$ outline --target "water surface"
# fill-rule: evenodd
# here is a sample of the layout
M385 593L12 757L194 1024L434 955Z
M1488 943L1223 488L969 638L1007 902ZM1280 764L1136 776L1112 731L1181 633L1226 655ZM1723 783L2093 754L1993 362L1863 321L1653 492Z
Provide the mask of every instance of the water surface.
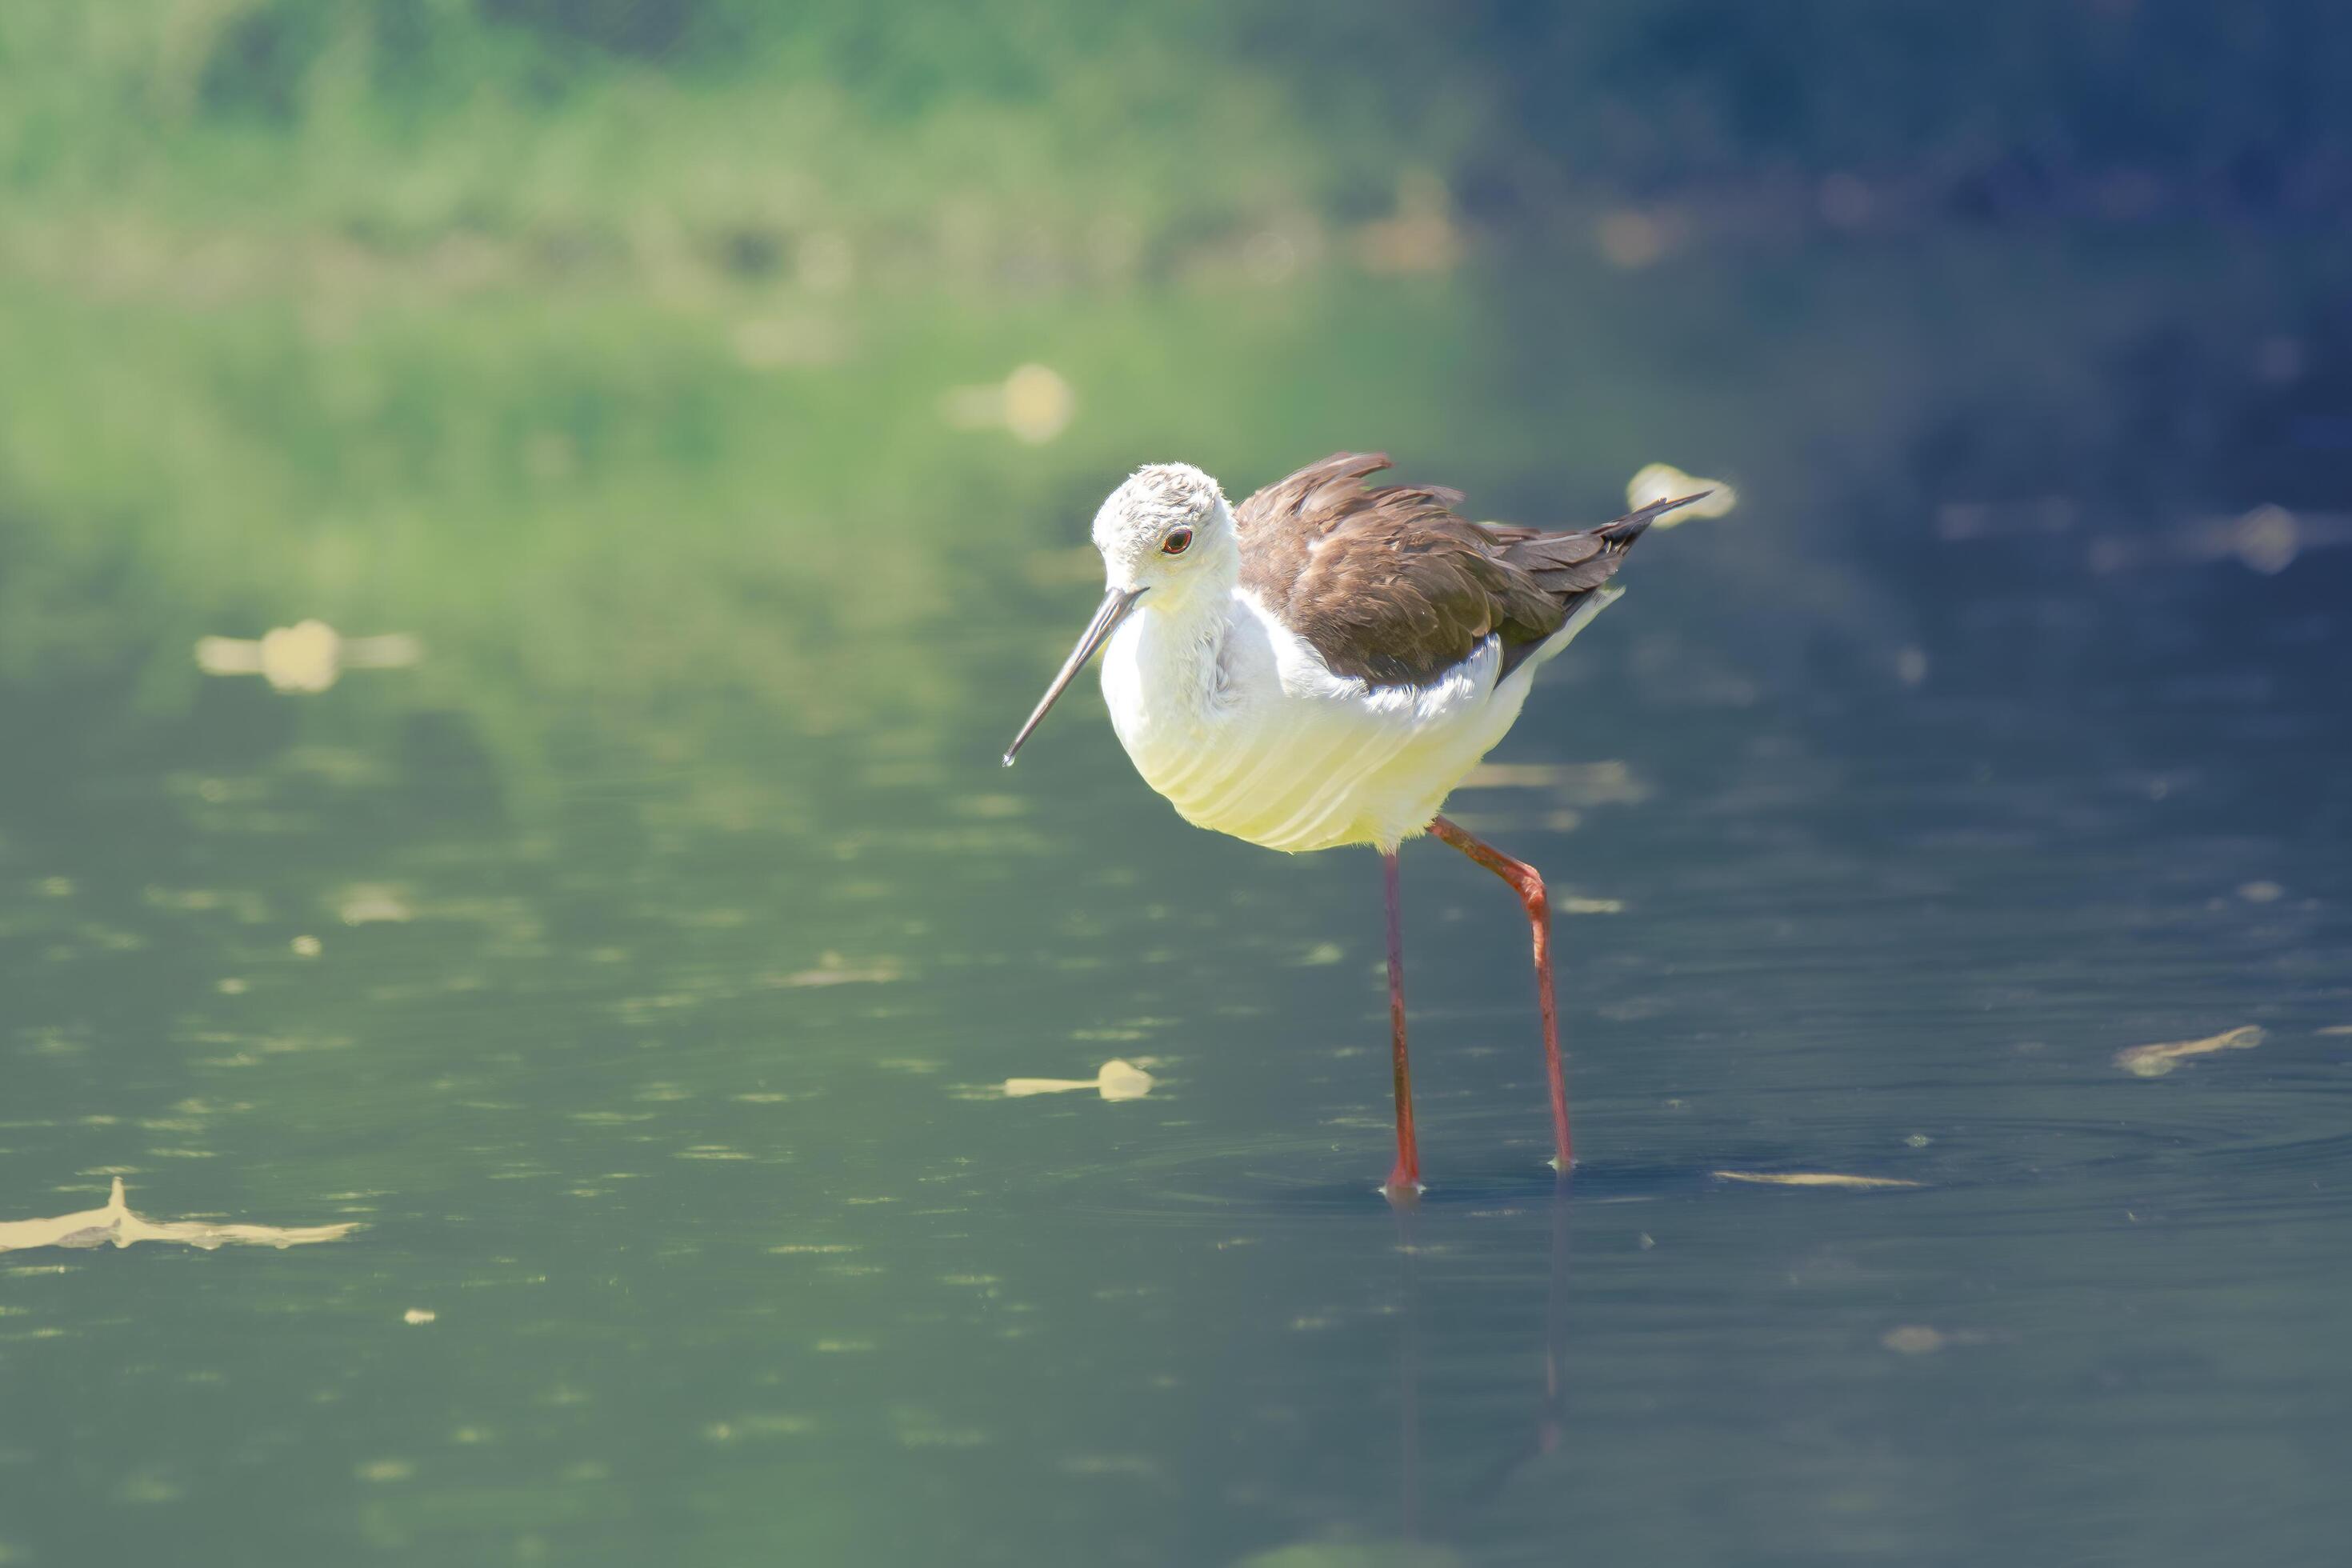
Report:
M2222 259L1979 248L1664 276L1527 330L1536 277L1276 310L1238 374L1248 407L1091 433L950 503L851 445L809 474L848 545L764 509L744 449L664 458L632 540L677 517L677 582L606 580L596 625L506 543L369 589L373 631L426 627L425 659L299 697L194 673L137 570L87 606L100 659L19 670L0 699L15 751L0 799L0 1220L98 1207L118 1174L142 1215L363 1228L318 1247L39 1248L0 1257L0 1561L61 1563L2313 1563L2341 1551L2352 1278L2346 552L2313 546L2275 572L2198 546L2331 426L2281 424L2256 393L2198 449L2132 416L2142 346L2220 299L2250 337L2294 329L2301 285ZM1551 873L1581 1167L1554 1183L1522 927L1499 887L1433 844L1407 852L1408 958L1428 1196L1401 1214L1374 1195L1389 1140L1377 864L1368 853L1279 858L1187 828L1131 776L1090 695L1066 705L1009 774L993 759L1090 604L1081 524L1122 463L1184 451L1233 472L1383 442L1503 515L1599 511L1653 458L1740 479L1741 511L1645 540L1624 599L1548 676L1461 819ZM243 637L311 612L210 577L178 582L175 616ZM1200 308L1181 300L1002 331L1118 345L1181 335ZM1364 319L1388 387L1298 369L1297 334ZM1148 1097L1003 1096L1007 1078L1087 1078L1116 1058L1153 1075ZM878 425L932 417L885 338L875 382L837 383ZM2116 1054L2251 1025L2263 1042L2138 1077ZM2076 446L2078 485L2053 499L2018 448L2054 427ZM66 557L66 520L17 531L20 558ZM1723 1173L1867 1176L1873 1188L1739 1183ZM1094 397L1118 401L1118 347L1099 350Z

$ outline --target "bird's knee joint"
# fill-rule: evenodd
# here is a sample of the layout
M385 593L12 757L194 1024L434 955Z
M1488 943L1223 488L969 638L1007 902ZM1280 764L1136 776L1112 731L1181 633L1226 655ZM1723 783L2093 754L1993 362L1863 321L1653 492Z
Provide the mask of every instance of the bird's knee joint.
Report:
M1540 920L1548 916L1549 907L1548 890L1539 873L1529 867L1520 878L1515 879L1515 884L1524 905L1530 917Z

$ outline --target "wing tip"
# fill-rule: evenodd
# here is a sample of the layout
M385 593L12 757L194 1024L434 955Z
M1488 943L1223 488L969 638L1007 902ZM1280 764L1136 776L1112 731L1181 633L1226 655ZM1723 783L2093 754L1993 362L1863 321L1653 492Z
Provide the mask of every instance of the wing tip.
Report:
M1596 534L1621 549L1630 545L1658 519L1668 513L1706 500L1716 492L1711 488L1683 496L1649 502L1593 531Z

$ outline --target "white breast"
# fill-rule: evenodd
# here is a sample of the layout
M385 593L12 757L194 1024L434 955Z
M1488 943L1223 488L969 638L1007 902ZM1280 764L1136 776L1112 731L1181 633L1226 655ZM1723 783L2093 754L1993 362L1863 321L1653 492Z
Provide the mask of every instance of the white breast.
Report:
M1452 788L1506 733L1524 703L1535 667L1559 650L1615 593L1595 596L1545 646L1497 684L1501 648L1492 638L1440 680L1423 688L1376 688L1334 674L1313 650L1245 592L1235 591L1223 617L1176 616L1139 608L1105 649L1102 681L1117 732L1139 773L1190 822L1277 850L1303 851L1363 842L1387 848L1423 830Z

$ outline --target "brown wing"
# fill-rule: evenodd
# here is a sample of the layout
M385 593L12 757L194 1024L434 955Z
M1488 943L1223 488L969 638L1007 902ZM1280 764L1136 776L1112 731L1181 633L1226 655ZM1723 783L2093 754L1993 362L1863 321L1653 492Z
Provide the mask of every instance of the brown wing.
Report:
M1505 674L1558 630L1582 598L1613 574L1626 548L1657 513L1679 502L1661 503L1595 530L1561 533L1472 522L1454 513L1460 493L1437 488L1365 485L1366 478L1391 467L1386 455L1341 453L1306 468L1249 497L1234 510L1243 558L1243 584L1309 643L1335 671L1379 686L1427 684L1472 654L1490 634L1501 641Z

